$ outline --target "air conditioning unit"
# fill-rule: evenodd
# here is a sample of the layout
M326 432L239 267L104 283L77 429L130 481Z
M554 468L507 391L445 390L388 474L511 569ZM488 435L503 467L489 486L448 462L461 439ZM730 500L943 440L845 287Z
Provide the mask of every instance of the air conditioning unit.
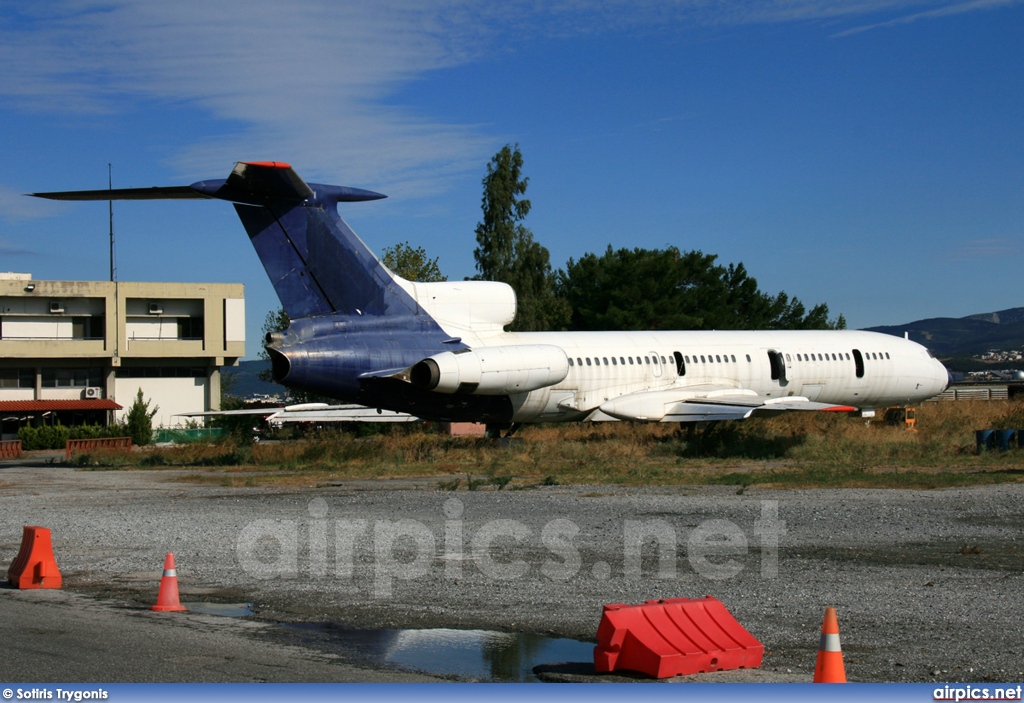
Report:
M51 301L49 304L49 312L52 314L59 314L64 313L64 309L62 303L58 301Z
M100 387L86 387L83 394L85 399L101 399L103 396L103 389Z
M162 305L159 303L149 303L149 314L154 315L159 315L163 313Z

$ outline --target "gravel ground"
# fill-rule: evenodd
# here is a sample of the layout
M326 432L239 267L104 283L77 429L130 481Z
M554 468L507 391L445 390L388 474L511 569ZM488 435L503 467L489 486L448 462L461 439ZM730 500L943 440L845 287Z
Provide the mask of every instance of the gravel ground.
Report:
M253 601L259 620L329 622L368 628L456 627L525 632L594 640L603 604L662 598L716 596L765 647L764 680L807 681L813 669L824 607L837 607L848 678L858 681L1022 681L1024 672L1024 484L932 491L842 489L789 491L693 487L554 486L527 490L448 492L425 480L355 481L297 488L232 488L179 482L180 471L78 471L57 465L0 463L0 566L12 562L25 524L49 527L66 589L129 602L153 604L165 552L175 552L183 600Z

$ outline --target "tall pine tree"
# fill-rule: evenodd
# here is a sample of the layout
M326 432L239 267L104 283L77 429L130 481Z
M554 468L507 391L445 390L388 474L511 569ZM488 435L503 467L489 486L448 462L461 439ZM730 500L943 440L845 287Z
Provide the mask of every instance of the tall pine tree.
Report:
M531 207L530 200L523 198L529 179L522 177L523 160L518 146L506 145L491 159L483 183L482 211L483 219L476 228L477 247L474 253L478 274L474 279L500 281L511 285L517 296L517 315L509 329L525 331L565 328L569 321L570 307L554 293L556 282L548 250L533 239L531 231L522 224Z

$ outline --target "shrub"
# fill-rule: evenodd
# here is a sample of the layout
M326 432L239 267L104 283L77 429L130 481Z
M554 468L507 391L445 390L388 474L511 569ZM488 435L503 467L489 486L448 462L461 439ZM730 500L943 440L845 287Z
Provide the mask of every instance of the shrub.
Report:
M126 416L125 428L134 446L143 446L149 444L152 440L153 436L152 419L158 411L159 406L149 409L149 401L144 401L142 389L139 387L137 395Z

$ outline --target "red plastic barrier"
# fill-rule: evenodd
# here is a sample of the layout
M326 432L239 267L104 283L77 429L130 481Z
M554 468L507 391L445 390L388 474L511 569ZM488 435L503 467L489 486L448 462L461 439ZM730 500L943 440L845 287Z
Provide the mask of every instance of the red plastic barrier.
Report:
M649 601L640 605L612 604L604 606L604 613L597 634L598 644L594 651L595 670L600 673L622 670L636 671L658 678L741 668L755 668L761 666L764 648L728 611L719 599L708 596L700 599L681 598Z
M77 439L67 440L66 445L66 459L70 460L72 453L76 451L83 451L93 449L120 449L130 451L132 447L131 437L114 437L112 438L82 439Z
M50 529L37 526L25 526L20 551L8 570L8 580L13 587L18 589L45 588L59 589L62 585L62 577L55 560L52 547Z
M4 440L0 442L0 459L16 459L20 457L22 452L22 445L21 440Z

